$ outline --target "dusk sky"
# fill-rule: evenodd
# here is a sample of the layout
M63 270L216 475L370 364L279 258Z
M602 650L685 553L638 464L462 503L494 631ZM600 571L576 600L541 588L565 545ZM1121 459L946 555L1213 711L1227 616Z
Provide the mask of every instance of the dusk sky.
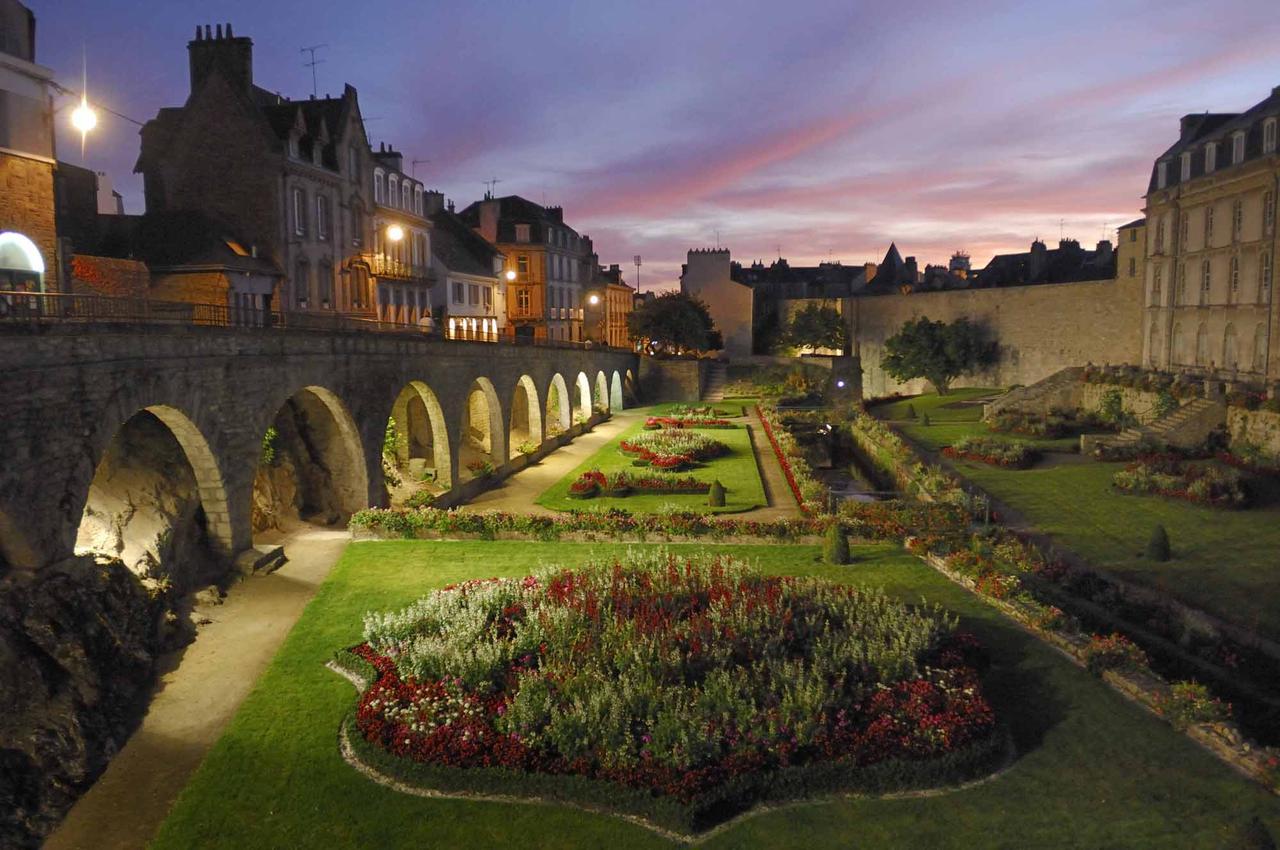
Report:
M228 22L255 41L255 82L294 98L311 94L311 76L299 48L320 43L319 93L340 93L345 81L357 87L373 143L390 142L420 164L416 175L463 206L482 195L485 179L499 178L498 191L565 206L566 222L593 237L602 262L622 262L632 282L631 256L643 254L643 288L675 286L686 249L721 242L742 262L784 255L792 262L879 260L891 240L923 265L967 249L978 266L998 251L1023 250L1037 236L1056 242L1060 231L1089 244L1139 215L1152 159L1176 139L1178 117L1186 112L1243 110L1280 83L1280 20L1274 0L1087 2L686 2L445 2L302 0L183 2L179 0L27 0L38 17L39 58L66 85L79 87L82 48L87 51L90 97L140 122L185 99L188 89L186 46L197 24ZM132 213L142 212L141 181L133 172L139 127L106 114L81 160L78 137L67 128L59 117L61 158L109 172Z

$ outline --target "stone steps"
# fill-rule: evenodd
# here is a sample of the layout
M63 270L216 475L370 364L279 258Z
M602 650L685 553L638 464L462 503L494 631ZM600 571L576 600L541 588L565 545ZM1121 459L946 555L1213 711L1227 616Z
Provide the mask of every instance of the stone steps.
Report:
M708 373L706 385L702 393L702 400L706 402L718 402L724 399L724 389L727 383L727 366L721 362L711 363Z

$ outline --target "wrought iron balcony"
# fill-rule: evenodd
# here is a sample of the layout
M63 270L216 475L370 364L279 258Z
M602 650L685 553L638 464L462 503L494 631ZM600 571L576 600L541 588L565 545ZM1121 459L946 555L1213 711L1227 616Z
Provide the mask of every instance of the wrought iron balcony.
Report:
M436 280L435 272L429 267L402 262L388 256L380 254L367 254L362 256L362 260L366 263L372 276L384 280L390 280L417 283L429 286L434 284Z

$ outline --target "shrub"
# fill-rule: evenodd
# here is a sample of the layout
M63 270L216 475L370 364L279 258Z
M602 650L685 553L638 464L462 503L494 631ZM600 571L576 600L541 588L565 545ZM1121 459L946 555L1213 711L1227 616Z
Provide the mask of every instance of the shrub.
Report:
M419 490L411 495L404 503L406 507L414 509L431 507L434 503L436 496L428 490Z
M487 460L477 460L466 463L466 467L473 475L476 479L486 479L492 476L496 472L495 468L491 462Z
M915 420L917 416L913 403L908 403L906 407L905 418L909 420Z
M1122 492L1130 494L1151 494L1190 501L1217 507L1237 508L1245 505L1248 500L1241 473L1235 469L1208 464L1187 464L1176 458L1168 459L1162 456L1144 458L1128 465L1113 476L1113 485Z
M825 536L823 549L824 561L829 564L840 565L849 564L851 559L848 539L845 529L838 524L832 524L828 529Z
M1181 730L1193 725L1204 723L1224 722L1231 718L1231 706L1223 701L1212 696L1207 687L1195 682L1184 681L1172 684L1169 692L1157 700L1155 707L1158 713L1166 719L1177 729Z
M972 460L993 465L1014 468L1025 468L1031 465L1036 457L1036 452L1025 443L984 437L967 437L942 450L945 457Z
M1157 524L1154 528L1147 544L1145 553L1148 560L1159 562L1166 562L1171 558L1170 543L1166 530L1162 524Z
M278 452L279 434L277 430L274 426L269 426L265 431L262 443L260 463L265 466L275 466L278 459Z
M708 505L711 507L724 507L726 500L725 488L718 479L712 482L709 491Z
M1099 416L1106 422L1120 429L1128 427L1134 423L1135 419L1132 413L1124 409L1124 400L1122 391L1116 387L1104 392L1099 405Z
M1119 633L1113 633L1108 636L1093 635L1084 652L1085 667L1096 676L1108 670L1136 670L1148 667L1148 660L1144 652L1125 636Z
M920 424L924 426L931 426L931 420L927 412L920 415Z
M525 440L517 446L517 451L519 454L527 456L532 454L537 451L537 445L529 440Z
M1179 409L1180 403L1168 389L1163 389L1159 393L1153 406L1153 415L1157 420L1170 414Z

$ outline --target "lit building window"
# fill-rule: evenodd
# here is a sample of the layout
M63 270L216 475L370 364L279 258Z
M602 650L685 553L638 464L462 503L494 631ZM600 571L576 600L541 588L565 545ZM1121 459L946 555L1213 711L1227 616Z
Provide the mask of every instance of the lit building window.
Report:
M1190 152L1185 152L1181 155L1180 162L1180 179L1184 182L1190 180L1191 176L1191 172L1192 156Z
M387 195L386 206L395 207L399 192L399 188L398 177L394 174L390 174L387 179Z
M1278 123L1276 118L1269 118L1264 122L1263 137L1263 154L1270 154L1276 152L1277 148L1277 125Z

